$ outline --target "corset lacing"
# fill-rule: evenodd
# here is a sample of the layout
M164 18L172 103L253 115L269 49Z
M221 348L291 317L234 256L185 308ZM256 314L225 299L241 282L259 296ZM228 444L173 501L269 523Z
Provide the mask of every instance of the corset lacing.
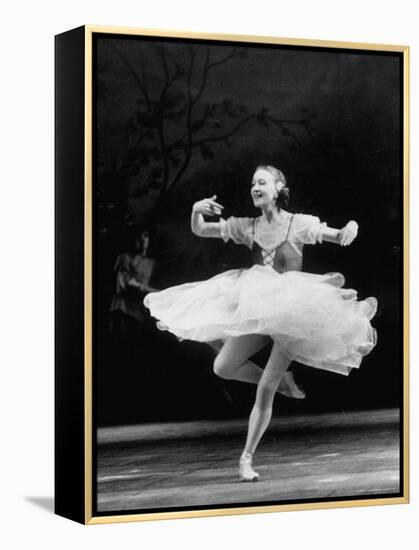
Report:
M272 268L274 265L275 255L277 250L282 244L288 240L289 235L293 217L291 214L289 222L286 236L284 240L276 247L272 249L266 249L258 243L256 244L260 247L262 257L263 265L270 265ZM255 236L255 227L256 219L254 219L253 224L253 241Z

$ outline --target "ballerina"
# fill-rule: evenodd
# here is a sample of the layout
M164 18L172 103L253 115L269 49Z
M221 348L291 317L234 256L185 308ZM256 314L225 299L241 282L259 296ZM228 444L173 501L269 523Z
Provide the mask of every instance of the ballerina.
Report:
M342 229L330 228L317 217L305 214L294 214L287 211L289 193L284 174L272 165L257 166L252 179L251 194L254 206L262 211L261 216L254 218L231 217L207 222L206 217L221 216L223 207L214 196L197 202L192 206L191 229L197 236L223 239L246 245L251 251L254 264L251 268L230 270L204 281L180 285L146 296L144 302L162 330L169 330L179 338L205 342L224 341L223 345L214 362L214 373L224 378L257 384L256 399L249 418L247 438L239 463L239 476L242 481L257 481L260 475L252 467L254 452L271 419L273 400L287 376L293 392L293 380L287 370L294 360L309 366L346 375L354 368L359 367L363 357L371 351L376 342L376 333L370 322L378 306L375 297L358 302L356 290L343 288L344 278L339 272L320 275L302 272L303 245L326 242L349 246L357 236L358 224L351 219ZM248 360L270 341L274 341L265 369L259 368Z

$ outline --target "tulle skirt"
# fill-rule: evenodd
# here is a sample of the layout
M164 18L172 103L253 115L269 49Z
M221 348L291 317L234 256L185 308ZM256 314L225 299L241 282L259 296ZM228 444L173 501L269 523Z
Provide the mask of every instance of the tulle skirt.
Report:
M151 315L156 318L160 329L169 331L181 339L208 342L252 334L268 335L279 344L290 359L317 368L348 375L352 368L358 368L363 357L372 350L376 342L376 332L369 322L376 312L377 300L371 297L358 302L356 290L343 288L345 280L339 272L322 275L293 271L279 274L272 267L256 265L251 268L230 270L204 281L178 285L159 292L149 293L143 301L150 310Z

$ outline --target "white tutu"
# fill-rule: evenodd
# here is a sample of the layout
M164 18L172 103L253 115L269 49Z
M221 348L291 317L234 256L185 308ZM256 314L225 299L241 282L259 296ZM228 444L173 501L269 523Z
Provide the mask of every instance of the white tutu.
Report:
M256 265L251 268L230 270L204 281L175 286L162 291L148 294L143 303L150 309L151 315L157 319L159 328L171 332L181 339L208 342L249 334L259 334L268 335L281 346L290 359L310 366L347 375L352 368L358 368L363 357L371 351L376 342L376 332L369 322L376 312L377 302L374 297L358 302L356 290L343 289L344 277L338 273L319 275L295 271L279 274L272 267Z

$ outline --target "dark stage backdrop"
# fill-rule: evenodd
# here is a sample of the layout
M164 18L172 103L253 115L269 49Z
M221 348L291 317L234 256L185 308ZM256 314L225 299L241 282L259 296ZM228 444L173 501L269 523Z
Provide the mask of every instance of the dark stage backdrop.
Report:
M94 355L95 407L98 424L225 417L249 414L256 387L220 380L212 372L213 351L205 344L178 341L172 335L158 331L149 317L131 331L128 341L109 336L109 309L115 286L114 262L119 253L127 251L132 234L147 229L151 237L148 253L157 262L150 284L157 289L180 283L204 279L230 268L249 266L250 256L245 247L193 236L188 223L193 202L215 194L225 207L224 216L256 216L249 194L251 176L257 164L271 163L285 171L291 192L290 211L317 215L330 226L340 227L353 218L361 225L358 238L349 249L329 244L305 247L304 270L317 273L339 271L345 275L348 286L358 289L360 298L376 295L380 307L373 323L378 332L378 346L348 378L322 372L295 363L292 369L309 396L301 403L278 397L276 407L283 412L364 409L400 405L402 366L402 261L401 238L402 221L401 92L402 62L399 54L202 42L100 35L94 42L95 141L94 160L95 225L94 244ZM263 364L264 353L254 359Z

